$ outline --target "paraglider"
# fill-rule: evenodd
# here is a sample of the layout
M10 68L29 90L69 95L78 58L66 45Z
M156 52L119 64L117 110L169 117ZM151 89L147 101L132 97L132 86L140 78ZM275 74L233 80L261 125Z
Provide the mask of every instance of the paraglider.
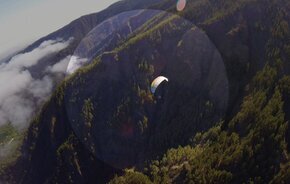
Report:
M163 76L160 76L156 78L156 80L155 78L151 84L151 92L154 94L159 85L165 81L168 82L169 81L168 78L167 78Z

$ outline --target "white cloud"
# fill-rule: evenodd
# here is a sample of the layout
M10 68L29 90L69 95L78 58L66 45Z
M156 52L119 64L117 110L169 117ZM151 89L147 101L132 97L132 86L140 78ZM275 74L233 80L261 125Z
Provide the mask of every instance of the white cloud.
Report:
M5 120L8 121L12 122L14 126L19 127L17 128L22 128L26 127L27 123L25 122L29 121L30 118L33 113L34 107L33 101L25 98L22 96L18 94L12 94L7 96L6 97L6 98L2 100L1 107L2 105L1 110L5 115Z
M36 64L43 57L61 50L65 48L69 45L70 40L65 42L59 39L60 40L51 40L45 41L37 48L32 51L27 53L21 54L15 56L10 60L8 64L5 64L0 65L0 69L1 71L1 66L4 65L5 66L5 70L13 70L20 69L26 67L30 67Z
M0 84L1 88L0 93L0 126L8 122L10 122L15 126L19 128L25 128L28 124L35 111L39 105L45 101L50 94L54 84L51 75L57 72L61 72L61 66L64 74L65 72L65 64L64 60L69 60L66 58L53 66L47 68L51 68L47 73L47 75L40 79L33 78L28 69L28 68L32 66L37 65L39 60L48 55L59 51L67 47L71 41L71 39L66 41L59 39L57 40L49 40L42 43L41 45L30 52L22 54L15 56L7 63L2 63L0 66Z
M6 98L6 97L12 94L19 92L24 89L25 89L27 85L32 79L32 78L29 72L28 71L10 70L6 70L5 72L5 68L1 68L0 71L0 84L1 88L0 93L0 105Z
M48 66L46 70L49 73L66 73L66 71L68 67L70 60L71 56L70 55L68 56L54 65L52 66Z
M46 98L46 97L50 95L51 90L53 86L53 82L49 76L45 76L40 80L35 80L31 81L28 87L28 89L29 93L33 95L33 97L37 99L40 102L44 101Z
M1 7L3 9L8 9L9 14L0 12L0 23L1 27L0 32L1 37L0 40L0 60L6 57L10 54L16 51L38 39L64 26L70 22L86 14L97 12L105 8L111 4L118 0L49 0L36 1L29 3L29 5L24 6L22 5L17 8ZM16 3L15 1L10 3Z

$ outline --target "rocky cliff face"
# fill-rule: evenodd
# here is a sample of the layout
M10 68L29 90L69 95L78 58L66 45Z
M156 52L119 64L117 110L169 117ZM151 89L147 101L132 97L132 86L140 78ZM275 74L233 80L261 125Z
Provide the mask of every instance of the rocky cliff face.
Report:
M194 181L202 184L201 178L208 178L202 182L218 181L227 183L247 181L269 182L281 169L277 163L287 164L287 151L282 140L287 139L281 128L277 128L276 143L282 147L273 147L280 154L263 154L274 141L268 140L269 145L256 141L273 134L263 134L259 127L265 127L262 120L274 119L267 124L286 128L282 122L286 122L289 115L287 103L282 109L281 99L287 101L287 78L281 79L289 70L287 62L289 55L287 48L289 14L289 3L281 1L251 0L241 0L233 2L199 0L189 2L186 11L177 16L170 14L166 16L161 13L146 19L140 13L135 20L143 20L147 23L130 22L135 29L130 31L128 25L121 26L105 45L101 45L104 52L94 53L90 64L79 70L60 85L37 118L32 123L22 148L22 155L17 163L7 170L5 177L17 183L84 183L107 182L116 174L120 174L124 168L134 168L148 175L149 180L176 183ZM156 95L150 92L150 82L160 74L169 77L169 82L163 85ZM169 151L158 165L154 162L148 172L143 168L153 160L161 157L168 149L189 145L193 148L185 148L180 151ZM271 170L255 170L256 159L255 154L260 158L268 159L272 157L277 160L257 166L274 166ZM171 1L164 1L151 6L156 8L165 8L173 12ZM266 118L266 114L282 111L287 119ZM135 177L127 173L119 180L111 181L115 182L142 178L139 174ZM134 2L126 1L111 7L116 10L127 5L135 7ZM198 132L203 132L217 125L220 120L224 120L219 127L193 139ZM243 150L247 157L237 157L227 160L230 155L243 155L238 150ZM252 102L251 98L264 99L263 105L259 106L259 100ZM251 152L249 147L256 142L258 146ZM266 64L272 66L256 74ZM262 97L255 96L257 91L263 93ZM244 169L240 176L234 171ZM259 109L265 114L259 114L254 109ZM275 15L276 10L280 10L281 14ZM283 98L274 89L278 88ZM150 6L148 1L141 4ZM251 162L253 166L243 164ZM250 169L254 174L246 173ZM255 132L256 137L248 132ZM96 47L89 47L92 51ZM207 164L201 162L208 160Z

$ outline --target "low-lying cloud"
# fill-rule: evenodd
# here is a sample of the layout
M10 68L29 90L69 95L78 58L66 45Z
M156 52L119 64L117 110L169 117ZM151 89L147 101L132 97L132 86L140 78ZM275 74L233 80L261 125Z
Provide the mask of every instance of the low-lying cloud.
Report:
M66 71L66 67L69 61L69 56L52 66L47 66L45 76L41 78L33 78L29 70L29 68L38 64L40 60L46 56L60 51L66 48L70 44L71 40L66 40L59 39L53 40L44 41L41 45L30 52L19 54L13 57L9 62L0 64L0 126L9 122L19 129L26 128L31 118L39 107L49 96L54 85L54 81L52 78L52 74L65 73Z
M70 55L60 61L54 65L52 66L48 66L46 70L46 72L51 73L66 73L68 65L69 65L71 56Z

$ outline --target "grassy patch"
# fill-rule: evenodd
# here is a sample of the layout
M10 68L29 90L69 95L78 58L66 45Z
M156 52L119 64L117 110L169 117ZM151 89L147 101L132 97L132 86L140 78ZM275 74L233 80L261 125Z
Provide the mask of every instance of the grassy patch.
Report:
M23 138L22 134L14 127L9 123L0 127L0 174L10 165L14 163L20 155L20 146L22 142Z

